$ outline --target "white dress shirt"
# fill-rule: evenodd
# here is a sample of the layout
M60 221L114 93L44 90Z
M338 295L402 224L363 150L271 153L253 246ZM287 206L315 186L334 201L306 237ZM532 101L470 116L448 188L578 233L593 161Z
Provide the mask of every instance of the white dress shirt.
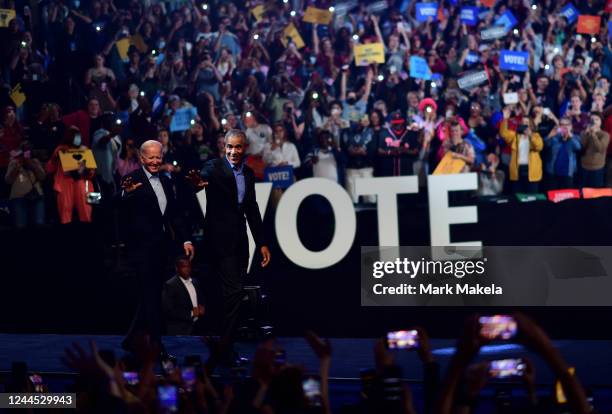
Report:
M147 169L143 167L143 169L154 191L157 198L159 207L162 214L164 214L167 206L167 199L160 179L158 175L154 175L150 173Z
M192 304L192 308L194 308L198 307L197 294L195 287L193 284L192 278L186 279L183 278L179 276L179 279L182 281L185 286L187 290ZM194 317L193 320L196 321L198 320L198 317ZM192 318L193 316L193 310L192 312Z

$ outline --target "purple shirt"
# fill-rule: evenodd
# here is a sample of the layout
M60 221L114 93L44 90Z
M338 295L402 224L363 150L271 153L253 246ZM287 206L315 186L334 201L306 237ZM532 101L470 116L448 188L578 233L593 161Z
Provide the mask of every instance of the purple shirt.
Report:
M238 201L239 204L242 204L245 194L245 179L243 171L243 165L241 162L240 166L234 166L226 157L225 159L228 165L231 169L234 175L237 187Z

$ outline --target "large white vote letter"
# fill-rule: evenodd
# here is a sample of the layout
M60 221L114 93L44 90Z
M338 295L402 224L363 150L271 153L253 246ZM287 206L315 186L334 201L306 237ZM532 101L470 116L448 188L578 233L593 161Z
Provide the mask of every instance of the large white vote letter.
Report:
M361 178L356 180L356 193L359 195L377 195L377 208L378 230L379 246L399 246L399 233L397 203L397 195L407 193L418 193L418 176L403 176L401 177L389 177Z
M476 190L478 183L476 173L466 173L464 174L434 175L428 175L428 188L431 246L482 246L482 241L476 241L452 243L450 239L450 224L475 223L478 221L477 206L449 207L448 195L448 191Z
M347 192L338 184L332 180L320 178L310 178L301 180L290 186L282 196L277 207L275 222L276 233L279 245L286 257L296 264L305 268L314 269L319 269L331 266L337 263L347 254L351 247L356 233L356 218L352 201ZM326 198L332 207L335 221L334 234L330 245L322 251L312 251L307 249L301 241L298 233L297 216L299 207L303 200L310 195L320 195Z

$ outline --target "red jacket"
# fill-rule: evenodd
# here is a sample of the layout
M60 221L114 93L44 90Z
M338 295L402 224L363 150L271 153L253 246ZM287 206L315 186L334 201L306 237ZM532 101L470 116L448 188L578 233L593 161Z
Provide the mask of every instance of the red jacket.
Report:
M84 110L80 110L66 115L62 117L62 121L67 127L74 126L78 127L80 131L82 141L82 145L90 147L90 118L88 112Z

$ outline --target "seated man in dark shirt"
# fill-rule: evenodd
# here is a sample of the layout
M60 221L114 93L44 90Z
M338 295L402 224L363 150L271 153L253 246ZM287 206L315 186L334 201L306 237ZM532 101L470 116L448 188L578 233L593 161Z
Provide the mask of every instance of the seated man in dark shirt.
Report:
M195 322L199 320L204 314L204 307L201 303L202 297L197 281L191 278L192 268L190 260L185 256L179 256L176 260L175 265L177 274L165 283L162 294L162 300L164 317L166 324L166 333L169 335L189 335L193 334Z

